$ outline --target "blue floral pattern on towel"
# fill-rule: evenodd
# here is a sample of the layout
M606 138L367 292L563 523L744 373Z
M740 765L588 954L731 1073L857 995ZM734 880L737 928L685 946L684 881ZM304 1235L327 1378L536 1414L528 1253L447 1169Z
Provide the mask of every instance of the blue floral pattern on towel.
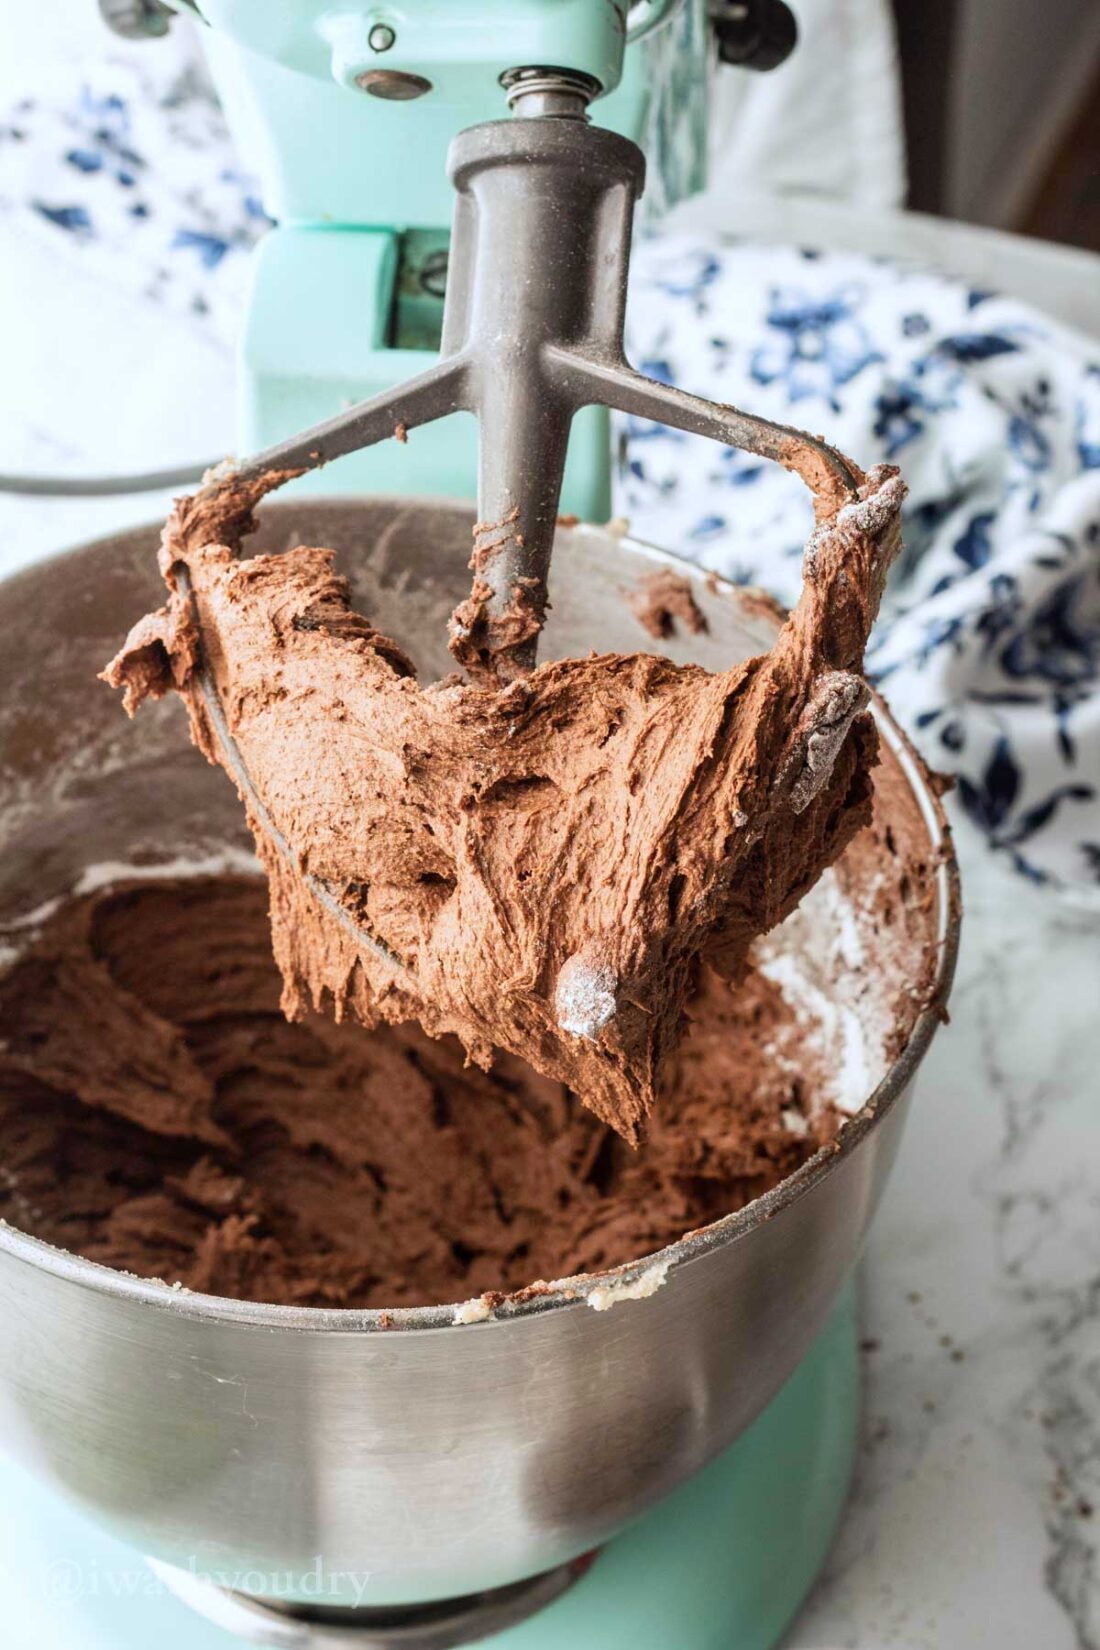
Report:
M816 295L805 286L772 290L763 319L767 333L765 342L753 351L750 360L751 378L760 385L783 384L790 404L816 399L823 401L835 412L841 411L840 390L868 367L883 360L858 317L862 302L862 289L855 284Z
M861 257L655 237L638 247L629 325L632 358L670 383L819 432L863 463L897 461L910 484L904 544L869 656L869 668L934 767L957 774L959 804L1001 854L1032 880L1100 888L1100 351L1018 303L935 275ZM622 420L616 506L638 532L738 581L763 586L790 604L798 594L802 545L812 522L803 486L770 463L632 420Z
M161 304L232 340L239 324L247 278L247 253L268 224L254 182L237 165L221 111L200 62L160 41L152 48L115 46L76 81L59 65L59 84L25 97L0 120L0 214L18 214L21 229L51 235L58 254L78 261L82 271L129 284L137 299Z

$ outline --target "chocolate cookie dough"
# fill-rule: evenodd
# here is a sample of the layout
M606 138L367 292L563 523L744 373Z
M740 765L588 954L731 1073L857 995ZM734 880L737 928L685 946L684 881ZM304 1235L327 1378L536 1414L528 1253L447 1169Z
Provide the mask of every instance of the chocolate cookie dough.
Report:
M672 569L666 567L653 570L644 575L628 598L629 606L643 627L654 639L661 640L675 636L679 624L689 633L699 635L707 630L707 622L695 599L690 579Z
M114 1267L213 1293L285 1304L389 1307L452 1301L631 1260L734 1208L775 1184L834 1134L841 1120L834 1054L821 1043L821 1025L800 1015L798 993L756 971L736 992L709 973L694 1004L645 1148L632 1150L563 1086L504 1054L489 1073L466 1065L456 1038L430 1039L415 1025L366 1030L313 1014L292 1025L279 1012L280 980L271 955L264 883L259 877L198 878L115 887L71 902L51 918L0 982L0 1216L26 1231Z
M885 467L867 477L853 503L829 502L805 553L803 596L771 652L716 675L640 653L551 661L504 689L451 679L421 688L401 651L352 608L331 551L307 547L241 560L254 506L280 476L247 485L230 479L179 502L164 535L160 562L171 593L167 607L139 623L106 673L133 711L144 696L180 691L199 747L242 785L271 892L274 942L291 1019L321 1008L372 1026L418 1020L434 1038L453 1034L486 1070L500 1049L571 1090L630 1141L650 1111L702 959L736 983L754 937L780 922L869 817L876 739L861 673L863 650L897 540L902 483Z

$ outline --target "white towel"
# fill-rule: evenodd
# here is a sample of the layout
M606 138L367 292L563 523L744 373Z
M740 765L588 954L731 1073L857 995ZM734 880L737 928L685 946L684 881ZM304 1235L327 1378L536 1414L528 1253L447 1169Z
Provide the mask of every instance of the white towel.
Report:
M873 209L901 206L906 187L900 76L892 13L888 0L793 0L799 28L799 46L779 70L766 73L747 72L727 65L716 70L711 89L710 188L717 192L798 194L836 199Z

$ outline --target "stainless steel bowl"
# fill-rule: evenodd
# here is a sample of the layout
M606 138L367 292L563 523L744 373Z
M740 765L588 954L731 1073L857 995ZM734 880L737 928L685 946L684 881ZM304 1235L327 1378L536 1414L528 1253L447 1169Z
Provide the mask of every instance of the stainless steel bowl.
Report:
M597 1313L582 1299L556 1294L505 1309L488 1322L454 1325L451 1306L398 1312L386 1328L375 1312L273 1307L183 1293L86 1262L8 1227L0 1227L0 1441L148 1555L183 1568L304 1576L322 1554L327 1571L372 1576L367 1603L421 1601L498 1586L550 1569L610 1536L732 1441L765 1406L811 1346L858 1254L898 1146L911 1080L938 1022L930 1008L836 1151L821 1154L767 1197L660 1253L668 1275L652 1296ZM160 600L152 527L96 542L0 585L0 909L6 917L70 890L91 864L156 864L247 843L236 797L223 777L185 747L182 708L173 702L145 709L131 727L95 675L132 619ZM466 587L470 516L460 507L437 503L301 500L268 504L259 543L269 549L305 541L336 546L371 617L410 649L424 676L446 673L445 616ZM672 559L600 530L563 531L555 556L550 652L651 646L622 598L644 570ZM938 808L902 735L879 707L888 759L900 765L927 831L940 940L938 999L947 996L957 941L955 867ZM773 625L760 606L689 569L710 631L668 645L670 654L718 669L768 643ZM628 1282L652 1266L652 1256L621 1274Z

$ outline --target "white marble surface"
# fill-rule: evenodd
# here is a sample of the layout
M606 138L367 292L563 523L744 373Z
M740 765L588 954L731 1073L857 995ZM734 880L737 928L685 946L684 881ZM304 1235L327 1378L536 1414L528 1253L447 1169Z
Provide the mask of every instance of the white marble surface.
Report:
M853 1500L826 1573L787 1644L793 1650L1095 1650L1100 1638L1100 917L1056 902L998 863L971 831L959 829L966 915L950 1025L940 1032L923 1068L895 1175L874 1229L863 1274L866 1389L863 1442Z
M952 1024L940 1034L926 1064L899 1164L875 1229L864 1274L867 1393L864 1440L853 1501L826 1572L787 1645L794 1650L1098 1650L1100 1640L1100 918L1024 884L967 831L961 837L966 915ZM192 329L143 314L108 290L73 290L70 277L35 253L34 261L0 260L0 300L6 367L0 394L0 469L133 469L221 452L231 444L232 369L228 351ZM162 514L165 499L145 498L57 503L0 497L0 574L88 536ZM190 387L166 398L164 384Z

